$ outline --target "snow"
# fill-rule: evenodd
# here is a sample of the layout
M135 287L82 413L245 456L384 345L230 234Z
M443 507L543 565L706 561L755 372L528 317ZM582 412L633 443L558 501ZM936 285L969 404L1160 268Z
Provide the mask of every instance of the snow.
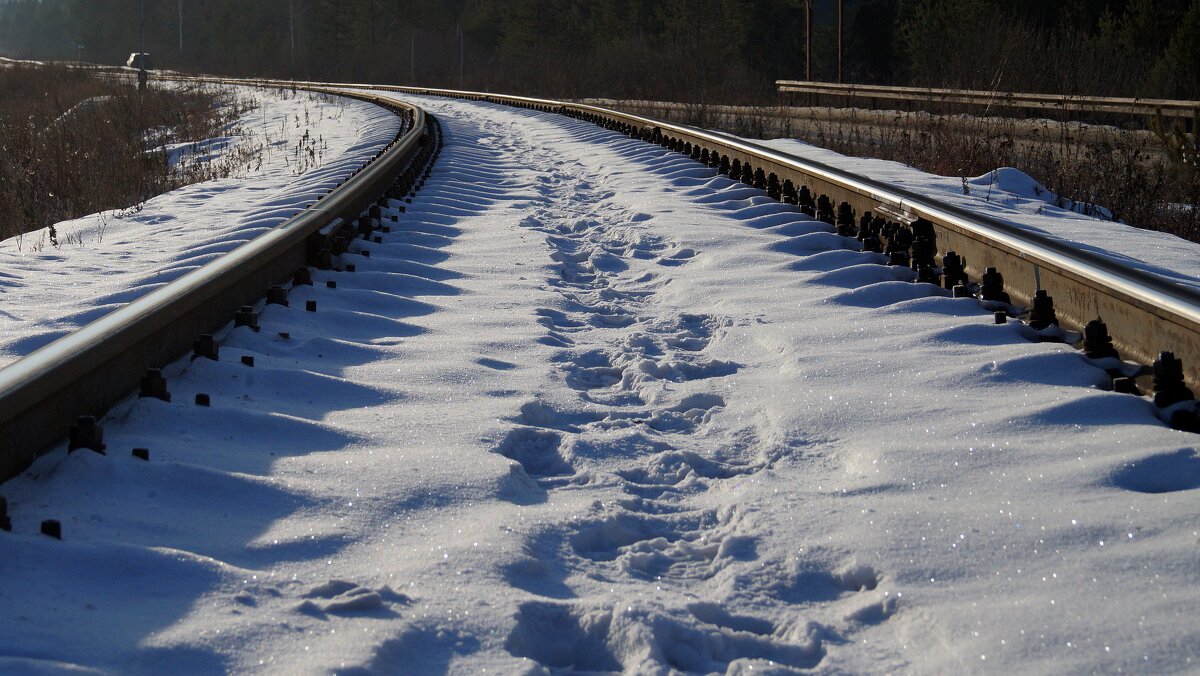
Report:
M1196 244L1172 235L1137 228L1112 219L1112 213L1104 206L1076 202L1060 197L1033 178L1014 168L1003 167L977 177L941 177L893 161L850 157L793 139L752 141L787 153L861 174L935 198L941 201L988 214L1029 231L1066 242L1076 248L1090 251L1112 259L1119 264L1138 268L1188 287L1200 288L1200 261Z
M1113 213L1103 206L1077 202L1058 195L1025 173L1011 167L1001 167L981 176L972 178L967 181L962 193L967 194L977 190L984 190L986 202L994 192L1028 200L1039 200L1043 203L1102 220L1111 221L1115 219Z
M292 289L289 306L262 307L259 331L227 329L219 362L182 360L166 370L173 401L127 399L103 421L108 455L59 449L0 489L10 502L15 531L0 535L0 668L11 671L367 673L615 671L657 673L1189 671L1197 667L1194 612L1200 593L1194 492L1200 484L1195 437L1164 428L1148 400L1102 391L1105 374L1070 347L1043 342L1015 321L999 327L973 299L954 299L873 254L849 251L831 229L681 156L578 121L481 103L407 96L440 118L447 148L424 189L378 243L358 241L351 272L315 272L315 286ZM25 281L54 289L80 279L29 270ZM125 246L130 266L151 266L161 252ZM63 541L36 534L47 517L63 521ZM190 204L175 193L161 198L161 218ZM1074 217L1046 209L1035 228ZM71 252L77 269L98 251ZM150 448L149 463L129 456L133 447Z
M154 151L166 153L176 169L205 163L229 177L190 185L138 205L55 224L59 247L52 246L45 230L0 242L0 301L3 305L4 330L0 335L0 365L6 364L213 259L290 218L371 159L400 130L397 116L371 103L299 92L231 88L229 96L253 107L220 137L162 146Z

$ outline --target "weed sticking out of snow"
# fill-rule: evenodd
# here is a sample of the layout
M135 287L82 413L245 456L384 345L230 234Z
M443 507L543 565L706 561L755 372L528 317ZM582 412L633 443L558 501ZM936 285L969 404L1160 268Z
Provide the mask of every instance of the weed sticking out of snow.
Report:
M5 296L6 325L0 340L0 363L8 362L190 271L290 218L351 174L394 137L399 124L393 114L370 104L306 92L233 88L221 94L228 118L218 136L205 143L166 143L153 152L174 158L177 171L207 179L143 201L132 207L106 211L54 224L57 243L48 240L46 228L0 241L4 273L0 277L0 293Z
M155 86L142 93L128 82L95 76L82 69L22 66L0 70L0 94L6 102L0 113L0 143L6 149L0 160L0 211L8 216L0 228L0 237L9 237L47 227L57 221L104 209L137 210L147 199L180 186L224 175L218 164L176 164L162 148L203 142L242 113L242 102L217 87L193 84Z

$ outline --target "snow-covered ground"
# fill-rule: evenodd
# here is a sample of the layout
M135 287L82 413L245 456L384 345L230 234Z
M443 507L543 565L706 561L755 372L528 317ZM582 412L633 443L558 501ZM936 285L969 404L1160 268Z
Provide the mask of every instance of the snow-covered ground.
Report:
M270 306L260 314L261 333L235 329L224 338L220 361L181 362L168 371L173 401L129 400L103 421L109 454L54 452L0 490L10 500L15 532L0 535L0 669L9 671L376 673L615 671L637 672L1177 672L1197 669L1195 607L1200 598L1196 497L1200 479L1195 437L1164 428L1147 400L1101 391L1104 374L1068 346L1035 342L1020 324L997 325L972 299L952 299L874 254L852 252L829 228L676 154L570 119L485 104L412 97L442 120L448 141L433 176L400 220L350 273L317 273L317 285L293 290L290 307ZM63 521L62 542L35 534L47 517ZM148 266L156 252L126 246L129 260ZM150 463L129 456L132 447L150 448ZM199 391L213 396L211 408L192 404Z
M52 246L46 230L0 241L0 365L7 364L209 261L290 218L346 178L396 136L401 120L391 112L370 103L303 92L230 88L230 97L252 107L220 138L162 147L175 163L228 163L220 168L230 177L191 185L124 210L106 212L56 224L58 247Z
M1111 213L1102 205L1087 205L1064 200L1033 178L1012 167L1000 168L977 177L943 177L927 173L894 161L849 157L796 140L781 139L754 142L780 151L854 172L935 198L943 202L986 213L1035 233L1059 239L1075 247L1108 257L1120 264L1142 269L1184 286L1200 289L1200 255L1196 244L1172 235L1144 230L1111 219Z

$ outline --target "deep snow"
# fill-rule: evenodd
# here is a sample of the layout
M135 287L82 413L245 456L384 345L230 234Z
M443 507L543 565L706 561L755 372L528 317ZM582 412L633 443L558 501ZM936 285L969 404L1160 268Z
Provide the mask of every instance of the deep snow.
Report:
M1164 428L1147 400L1100 391L1105 374L1068 346L1037 342L1016 322L997 327L973 299L951 299L876 255L849 251L830 228L673 153L570 119L484 104L411 97L441 119L447 147L426 187L366 257L351 255L355 273L317 273L317 285L293 290L290 307L266 307L258 334L241 327L225 336L220 361L181 362L168 371L173 401L129 400L104 420L109 455L55 452L0 489L10 500L15 532L0 536L0 667L17 672L81 667L123 673L244 671L370 673L604 671L1043 672L1192 670L1199 656L1193 611L1200 596L1195 500L1200 474L1195 437ZM62 542L35 534L45 517L64 521ZM128 248L128 258L150 266L158 253ZM129 457L131 447L149 447L150 463ZM211 408L192 404L197 392L212 394Z
M915 191L942 201L991 215L1034 233L1062 240L1075 248L1087 250L1112 259L1119 264L1140 268L1181 285L1200 289L1200 257L1196 244L1172 235L1140 229L1109 218L1112 214L1102 205L1085 205L1062 198L1028 175L1012 167L1003 167L977 177L943 177L927 173L895 161L849 157L796 140L779 139L755 142L774 149L848 170Z
M106 212L56 224L59 247L52 247L44 230L0 242L0 305L3 330L0 334L0 365L7 364L209 261L290 218L346 178L397 135L400 118L378 106L355 100L308 93L231 87L230 95L253 107L222 137L162 147L176 163L227 163L230 177L190 185L129 208Z

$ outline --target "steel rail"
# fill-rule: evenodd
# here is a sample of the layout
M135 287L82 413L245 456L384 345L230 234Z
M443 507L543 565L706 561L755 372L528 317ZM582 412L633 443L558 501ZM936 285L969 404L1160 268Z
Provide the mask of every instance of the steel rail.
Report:
M935 226L939 255L951 250L966 258L968 271L977 280L988 266L998 268L1005 278L1005 288L1017 303L1029 303L1038 289L1051 294L1061 324L1079 330L1091 319L1102 318L1108 326L1115 345L1124 357L1148 365L1164 350L1183 360L1186 382L1193 388L1200 386L1200 290L1170 280L1007 222L832 166L788 154L725 134L581 103L448 89L339 83L340 87L459 98L532 108L626 125L637 135L644 136L652 130L662 134L664 144L698 146L775 174L781 182L786 179L850 204L859 212L880 210L930 220Z
M1054 294L1060 319L1074 327L1101 315L1113 331L1114 342L1125 356L1148 364L1161 349L1183 357L1188 384L1200 384L1200 291L997 219L831 166L779 152L736 137L586 104L446 89L245 79L190 78L231 84L297 88L382 101L362 89L461 98L566 114L620 127L632 136L661 138L664 146L702 148L766 172L853 205L859 211L884 209L887 213L932 221L937 233L939 254L951 249L968 258L968 270L978 277L984 267L998 267L1006 275L1006 289L1018 300L1027 302L1037 288ZM375 162L302 215L220 259L34 353L0 371L0 477L9 477L33 460L34 453L62 439L76 415L98 413L130 393L145 366L166 364L180 357L196 335L225 324L238 306L260 297L267 286L287 275L302 256L307 236L329 222L361 210L364 193L354 186L381 185L415 146L424 127L423 111L413 106L417 124ZM267 261L267 249L290 252Z
M378 96L342 92L314 85L304 89L353 97L412 113L412 124L364 167L297 216L211 262L0 369L0 480L9 479L25 469L35 458L68 436L71 424L81 415L99 415L134 391L147 368L164 366L188 354L196 337L228 324L239 307L259 301L268 287L289 278L297 267L305 264L310 237L334 221L352 219L391 184L423 142L427 132L426 115L419 107Z
M1168 117L1190 118L1200 113L1200 101L1145 98L1131 98L986 91L850 84L803 81L780 80L775 83L780 93L801 93L854 98L868 98L977 105L1036 110L1049 110L1128 114L1143 116L1162 115Z

